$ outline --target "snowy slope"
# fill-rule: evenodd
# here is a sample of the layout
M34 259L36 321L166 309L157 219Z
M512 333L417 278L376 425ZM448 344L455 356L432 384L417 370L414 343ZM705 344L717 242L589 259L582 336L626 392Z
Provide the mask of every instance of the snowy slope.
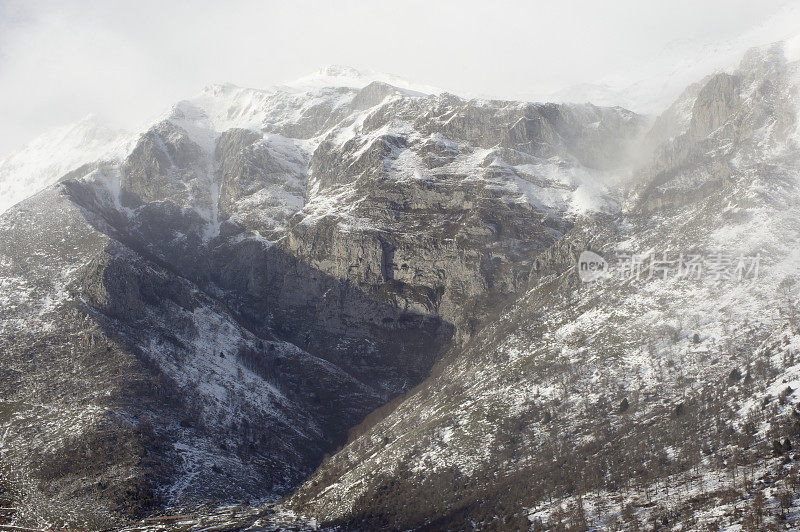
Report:
M18 151L0 161L0 213L22 200L51 185L65 174L85 164L101 160L117 160L124 156L131 149L134 138L124 132L110 129L91 115L76 123L50 131L35 139Z

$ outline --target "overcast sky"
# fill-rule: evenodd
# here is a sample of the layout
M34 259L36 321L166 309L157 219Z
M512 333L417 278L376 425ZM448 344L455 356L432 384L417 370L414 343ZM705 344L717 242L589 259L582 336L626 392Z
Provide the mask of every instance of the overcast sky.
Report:
M689 56L706 44L729 42L772 19L790 3L785 0L640 0L504 2L493 1L281 2L220 1L216 2L147 1L0 1L0 158L47 129L76 121L90 112L118 127L132 128L168 109L172 103L195 94L211 82L226 82L255 87L290 81L332 63L392 73L415 82L442 87L456 93L502 97L546 94L578 83L592 82L625 72L645 72L644 66L668 50Z

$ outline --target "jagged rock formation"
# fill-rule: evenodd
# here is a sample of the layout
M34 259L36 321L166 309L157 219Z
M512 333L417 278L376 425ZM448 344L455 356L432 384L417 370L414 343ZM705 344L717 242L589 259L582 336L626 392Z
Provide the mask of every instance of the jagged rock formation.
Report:
M730 186L739 167L754 166L775 155L775 150L791 150L793 145L786 140L796 134L796 88L797 66L787 63L781 43L765 48L749 51L736 72L715 74L689 88L656 122L648 136L648 142L655 146L652 162L644 169L645 176L637 186L642 189L635 195L641 208L653 211L668 206L677 206L711 193L721 186Z

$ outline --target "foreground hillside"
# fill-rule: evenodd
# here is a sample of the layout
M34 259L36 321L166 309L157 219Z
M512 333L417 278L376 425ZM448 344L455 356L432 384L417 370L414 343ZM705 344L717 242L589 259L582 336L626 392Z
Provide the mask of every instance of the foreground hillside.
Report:
M528 285L516 301L499 311L465 347L452 349L437 365L429 379L355 430L348 444L327 460L287 502L288 506L325 524L368 529L588 529L744 529L795 528L798 478L794 450L800 442L800 415L796 395L800 374L796 243L800 241L797 97L798 63L789 62L780 45L750 52L735 72L711 76L689 89L653 126L646 138L652 154L639 166L621 214L595 217L575 225L535 259ZM613 268L608 276L592 283L581 283L575 266L580 253L588 248L604 256Z

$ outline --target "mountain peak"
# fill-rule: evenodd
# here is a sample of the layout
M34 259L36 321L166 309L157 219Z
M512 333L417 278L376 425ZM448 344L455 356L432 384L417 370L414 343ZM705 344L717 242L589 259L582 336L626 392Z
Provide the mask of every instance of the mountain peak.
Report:
M425 94L439 94L445 91L437 87L413 83L393 74L363 69L358 69L349 66L332 64L324 67L311 74L302 77L286 84L288 87L301 90L312 90L329 87L341 87L361 89L374 82L379 81L398 88Z
M364 75L358 70L352 67L344 65L333 64L324 67L317 71L316 73L321 76L336 77L342 77L359 78Z

